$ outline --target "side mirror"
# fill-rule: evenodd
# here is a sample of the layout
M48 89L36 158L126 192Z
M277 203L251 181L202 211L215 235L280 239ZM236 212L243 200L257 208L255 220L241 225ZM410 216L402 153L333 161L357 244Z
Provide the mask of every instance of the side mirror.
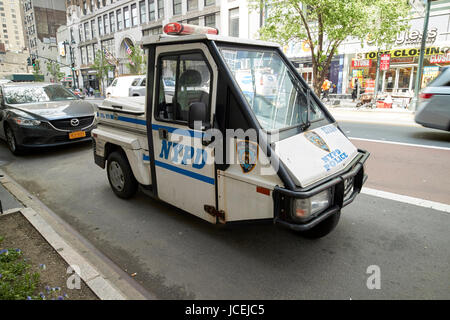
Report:
M194 125L196 121L201 121L201 130L206 130L209 126L209 124L207 118L207 108L205 103L201 102L195 102L190 104L188 116L188 127L191 129L200 129L198 128L194 128Z

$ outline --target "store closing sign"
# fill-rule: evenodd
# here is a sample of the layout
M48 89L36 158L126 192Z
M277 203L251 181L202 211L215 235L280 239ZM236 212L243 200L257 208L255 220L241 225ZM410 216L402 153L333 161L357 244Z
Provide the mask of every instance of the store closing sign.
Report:
M392 58L409 57L420 56L420 48L410 48L408 49L397 49L382 51L380 51L380 54L390 54ZM424 55L441 55L450 52L450 47L426 47ZM371 51L373 52L361 53L357 54L357 59L376 59L378 51Z
M390 54L382 54L380 60L380 70L383 71L389 70L390 66Z

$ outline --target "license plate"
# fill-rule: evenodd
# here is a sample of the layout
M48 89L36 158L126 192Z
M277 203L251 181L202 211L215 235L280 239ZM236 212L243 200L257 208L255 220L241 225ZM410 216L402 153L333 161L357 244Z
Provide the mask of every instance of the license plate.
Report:
M69 133L69 139L74 139L86 137L86 132L84 131L77 131Z

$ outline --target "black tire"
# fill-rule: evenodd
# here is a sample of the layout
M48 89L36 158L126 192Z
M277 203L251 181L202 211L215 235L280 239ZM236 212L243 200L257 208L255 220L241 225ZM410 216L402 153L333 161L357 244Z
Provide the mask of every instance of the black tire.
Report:
M338 223L340 218L340 211L334 214L333 214L317 225L310 229L302 232L300 233L303 237L311 239L315 239L323 237L327 235L332 231L334 230Z
M5 127L5 132L6 140L9 150L15 155L22 155L24 151L24 149L20 146L17 143L13 130L7 125Z
M126 157L123 153L118 151L114 151L108 156L107 161L107 173L109 182L114 193L119 197L125 199L131 198L137 191L138 187L138 183L133 174L132 170Z

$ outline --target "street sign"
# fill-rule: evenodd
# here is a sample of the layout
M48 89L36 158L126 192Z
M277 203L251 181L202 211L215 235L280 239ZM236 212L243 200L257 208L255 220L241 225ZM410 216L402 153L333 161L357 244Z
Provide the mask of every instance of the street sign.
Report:
M380 69L381 71L385 71L389 70L390 66L390 54L382 54L380 60Z

